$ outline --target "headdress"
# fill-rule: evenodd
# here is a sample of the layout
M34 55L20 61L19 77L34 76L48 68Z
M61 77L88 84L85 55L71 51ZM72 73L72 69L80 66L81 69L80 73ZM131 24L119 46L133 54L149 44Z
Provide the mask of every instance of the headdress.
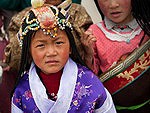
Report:
M45 34L50 35L51 38L53 38L57 36L57 28L63 30L67 27L70 27L68 28L73 29L69 21L68 23L69 16L68 11L70 7L72 2L71 0L67 0L62 3L58 6L57 7L49 4L44 4L44 1L42 0L31 0L32 6L34 8L31 8L30 13L27 14L27 16L25 16L23 20L22 25L18 33L18 37L21 44L22 46L22 41L25 37L29 31L36 31L41 28L44 33ZM31 20L31 11L35 16L35 18L32 18Z

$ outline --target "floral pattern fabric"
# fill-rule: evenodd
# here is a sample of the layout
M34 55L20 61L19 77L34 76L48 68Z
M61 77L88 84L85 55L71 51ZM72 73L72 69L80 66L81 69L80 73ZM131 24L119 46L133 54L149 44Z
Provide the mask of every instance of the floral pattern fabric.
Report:
M68 113L93 113L95 109L97 109L101 107L104 103L107 97L105 90L102 84L98 78L90 71L86 68L80 65L76 65L78 66L78 72L76 84L73 96ZM29 74L28 72L24 74L24 75L16 89L13 96L13 100L12 103L18 107L18 108L27 113L40 113L40 111L36 105L36 104L32 95L32 92L30 88L29 81Z

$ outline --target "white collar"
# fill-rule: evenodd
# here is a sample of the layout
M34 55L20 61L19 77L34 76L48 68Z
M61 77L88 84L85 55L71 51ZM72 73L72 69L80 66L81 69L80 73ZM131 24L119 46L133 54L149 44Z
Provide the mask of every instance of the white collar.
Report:
M114 26L118 25L120 25L113 22L106 17L104 17L104 19L105 25L108 30L111 30ZM126 25L128 25L131 30L132 28L132 30L137 28L139 26L136 20L137 19L133 19L133 20L127 23Z
M135 37L135 36L140 34L142 30L139 25L136 29L132 30L132 32L120 33L118 31L118 33L110 31L104 26L104 23L98 23L97 25L104 33L107 38L113 41L124 41L128 43L131 42L129 41Z
M60 85L57 96L58 96L57 100L55 102L51 100L49 100L47 94L46 95L46 90L39 77L36 72L35 64L33 62L32 64L29 71L29 83L33 97L37 106L42 113L67 113L69 109L71 101L73 97L74 92L77 79L77 75L78 71L76 63L70 59L69 59L64 67L63 73L60 81Z

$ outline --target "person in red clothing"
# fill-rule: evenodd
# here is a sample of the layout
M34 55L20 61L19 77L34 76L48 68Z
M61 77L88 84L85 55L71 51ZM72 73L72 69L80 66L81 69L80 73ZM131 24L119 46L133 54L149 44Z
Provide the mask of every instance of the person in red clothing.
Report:
M87 51L87 56L85 57L85 61L98 76L103 83L105 87L109 90L112 95L114 102L119 113L127 113L125 112L132 113L141 113L141 112L145 113L149 112L150 92L149 88L150 86L150 75L149 77L150 69L150 56L149 58L150 52L150 24L149 17L150 19L149 8L150 2L147 0L142 1L140 0L94 0L102 16L103 21L99 23L90 26L90 28L86 31L92 34L90 35L85 34L87 37L82 41ZM103 74L99 74L100 70L102 70Z

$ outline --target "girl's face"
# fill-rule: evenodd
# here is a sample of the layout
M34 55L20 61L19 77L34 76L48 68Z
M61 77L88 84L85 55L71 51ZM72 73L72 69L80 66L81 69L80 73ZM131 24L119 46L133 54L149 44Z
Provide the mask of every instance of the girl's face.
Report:
M55 73L59 71L63 68L67 61L69 57L70 51L70 44L66 33L63 31L59 29L58 28L58 33L57 37L53 38L52 39L49 35L45 35L42 30L38 30L35 35L31 40L31 55L35 64L41 69L41 71L45 73L46 74Z
M131 5L131 0L98 0L98 3L101 10L106 17L112 21L118 24L125 24L132 20L133 18L131 11L132 10Z

